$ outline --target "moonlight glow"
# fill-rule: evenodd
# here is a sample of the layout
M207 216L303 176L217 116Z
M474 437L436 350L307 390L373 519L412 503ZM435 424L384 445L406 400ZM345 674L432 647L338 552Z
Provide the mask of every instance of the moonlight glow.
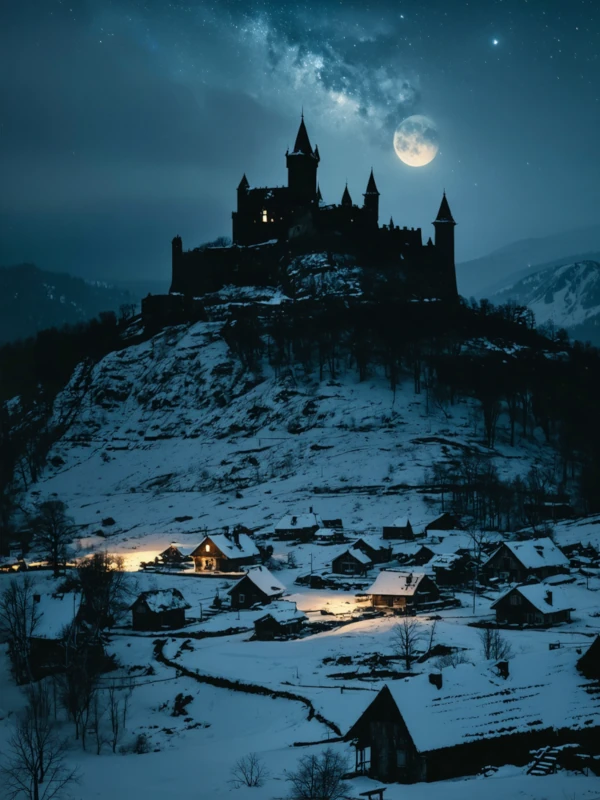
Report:
M415 167L423 166L431 162L437 154L439 146L439 138L435 125L431 119L422 115L414 115L404 120L398 127L394 133L393 144L396 153L401 160L408 165Z

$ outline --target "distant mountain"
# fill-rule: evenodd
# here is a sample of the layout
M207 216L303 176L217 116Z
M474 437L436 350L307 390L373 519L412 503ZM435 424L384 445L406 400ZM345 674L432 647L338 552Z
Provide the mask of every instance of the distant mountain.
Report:
M464 296L488 297L500 288L502 283L513 282L531 270L536 271L547 265L566 264L586 260L594 260L600 252L600 224L589 227L548 236L517 241L480 258L462 263L457 265L458 291Z
M0 344L34 335L39 330L88 320L95 317L102 311L118 311L121 305L138 302L136 297L127 291L101 282L88 282L65 273L46 272L31 264L22 264L8 267L0 267Z
M584 260L579 262L544 268L519 280L492 295L489 299L495 304L500 304L510 300L529 307L534 313L538 324L551 322L558 328L565 327L573 338L590 341L600 346L600 262L592 260Z

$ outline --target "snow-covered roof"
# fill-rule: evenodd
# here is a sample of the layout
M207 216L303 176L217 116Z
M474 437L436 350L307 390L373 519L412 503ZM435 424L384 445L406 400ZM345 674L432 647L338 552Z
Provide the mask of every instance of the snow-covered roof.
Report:
M544 567L569 567L569 561L557 546L548 538L540 538L531 540L516 542L508 541L503 544L508 548L515 558L519 560L524 567L528 569L538 569ZM499 551L497 549L492 557Z
M197 556L204 555L203 546L209 540L228 558L239 558L255 556L259 554L259 550L253 540L246 534L241 533L237 535L237 543L232 534L216 534L205 537L200 544L194 550L192 555Z
M428 675L392 682L388 687L418 751L425 752L485 739L549 728L590 728L600 724L600 695L587 692L585 683L576 672L573 653L564 648L541 659L538 654L516 658L510 661L510 673L507 679L495 676L483 665L474 666L466 664L442 670L443 684L440 690L430 683Z
M247 578L252 581L259 590L269 597L276 597L281 595L286 591L286 587L264 566L257 566L248 570L246 576L227 592L230 594L240 582Z
M393 527L406 528L410 523L409 519L406 515L402 517L399 517L394 520L389 527Z
M426 574L406 571L398 571L384 570L380 572L372 586L367 590L367 594L401 596L412 596L415 592L417 587Z
M269 607L269 612L257 619L255 622L263 621L270 617L277 621L280 624L284 624L300 620L306 620L307 616L303 612L298 610L295 603L287 601L283 601Z
M491 605L491 608L495 608L503 599L513 592L517 592L527 600L540 612L546 614L558 612L566 610L573 610L573 606L562 591L553 587L550 589L546 584L537 583L513 587L506 592Z
M161 552L161 556L169 552L171 548L175 549L184 557L190 556L197 547L194 545L185 545L177 543L171 543L165 550Z
M359 549L352 547L347 552L353 557L361 563L365 565L373 564L371 560L364 552Z
M279 521L275 527L275 531L280 530L287 530L295 528L299 529L306 529L316 527L324 527L321 519L319 515L312 512L308 512L300 515L294 515L290 514L286 515Z
M461 560L460 556L454 553L443 553L434 556L428 563L427 565L433 569L450 569L456 563Z
M132 607L141 601L145 602L151 612L158 613L168 610L185 609L191 608L179 590L174 588L162 589L149 590L141 593L135 602Z
M35 610L40 614L40 618L33 632L34 638L58 639L62 635L64 628L72 623L77 615L81 602L81 595L77 593L68 593L63 595L42 594Z

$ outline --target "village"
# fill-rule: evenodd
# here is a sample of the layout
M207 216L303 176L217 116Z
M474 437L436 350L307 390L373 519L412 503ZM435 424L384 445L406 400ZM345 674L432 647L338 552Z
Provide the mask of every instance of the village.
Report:
M99 638L103 658L113 659L114 676L127 676L140 699L150 675L185 685L184 694L192 700L194 688L248 699L265 696L308 707L311 731L295 732L291 744L309 749L326 743L344 755L351 792L346 796L398 797L393 785L500 776L506 771L533 779L563 773L591 781L600 771L599 733L600 723L600 566L595 519L550 520L537 531L522 531L512 535L463 529L461 518L449 513L394 517L379 529L349 530L341 518L325 519L311 507L287 513L270 528L254 531L240 523L220 530L189 533L136 561L135 550L127 558L128 596L120 614ZM32 669L37 680L64 671L65 630L86 629L85 597L76 591L64 591L64 580L51 579L43 564L6 558L0 584L30 576L40 620L31 637ZM166 750L191 727L201 749L203 728L186 708L187 725L142 726L154 750ZM262 749L260 733L251 747Z

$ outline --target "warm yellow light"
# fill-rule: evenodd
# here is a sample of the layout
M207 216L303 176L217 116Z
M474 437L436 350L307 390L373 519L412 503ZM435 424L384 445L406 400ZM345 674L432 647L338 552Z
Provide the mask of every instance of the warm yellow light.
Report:
M206 544L205 548L206 552L210 552L210 544Z
M262 222L264 223L268 222L268 214L267 210L263 210L262 213Z

